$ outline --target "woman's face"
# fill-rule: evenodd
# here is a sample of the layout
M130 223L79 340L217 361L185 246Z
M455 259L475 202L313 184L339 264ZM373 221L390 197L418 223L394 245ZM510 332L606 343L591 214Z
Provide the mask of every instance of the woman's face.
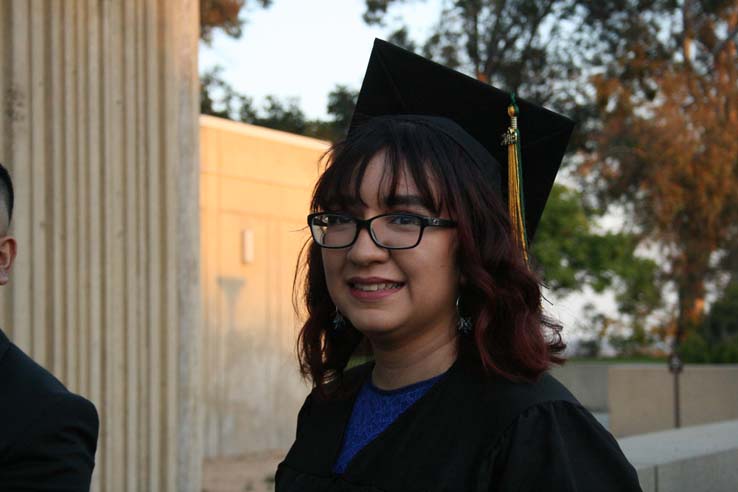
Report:
M459 281L455 260L456 246L456 231L452 228L426 227L420 242L415 248L403 250L388 250L375 245L367 230L362 228L354 245L343 249L322 249L322 255L325 275L330 296L340 311L361 332L373 342L399 342L421 337L430 337L455 329L455 303ZM389 212L405 212L425 216L434 216L422 204L415 184L409 176L400 176L397 194L399 204L389 207L383 199L390 191L382 181L385 164L384 152L379 152L369 163L360 186L360 196L365 205L358 203L356 210L343 211L363 220ZM443 210L440 218L450 218Z

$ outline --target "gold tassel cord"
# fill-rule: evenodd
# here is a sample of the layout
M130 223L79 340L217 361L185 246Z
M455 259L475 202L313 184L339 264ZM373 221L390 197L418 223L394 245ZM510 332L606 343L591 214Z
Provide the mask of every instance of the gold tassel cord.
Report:
M508 207L516 242L519 244L526 262L528 262L528 250L523 193L522 168L520 145L520 136L517 124L518 108L515 101L515 96L511 94L511 103L508 107L508 114L511 120L510 126L504 135L502 144L508 146Z

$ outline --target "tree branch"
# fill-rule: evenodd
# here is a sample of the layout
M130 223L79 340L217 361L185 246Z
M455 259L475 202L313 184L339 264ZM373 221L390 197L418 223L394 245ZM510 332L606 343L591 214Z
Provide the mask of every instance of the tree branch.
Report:
M729 29L732 24L732 29L725 38L714 47L711 53L714 60L720 51L722 51L729 42L734 41L738 41L738 10L731 15L731 20L729 24Z
M530 28L528 39L522 51L519 63L520 69L513 85L510 89L516 93L522 81L521 79L523 70L521 69L528 63L532 45L541 23L546 16L550 14L553 4L553 0L549 0L547 4L542 10L539 16L535 20Z
M495 17L495 22L492 30L487 38L486 49L486 61L484 67L484 72L488 78L491 78L491 74L501 55L495 51L496 43L501 25L502 14L507 4L506 0L499 0L496 2ZM499 51L504 53L504 49Z

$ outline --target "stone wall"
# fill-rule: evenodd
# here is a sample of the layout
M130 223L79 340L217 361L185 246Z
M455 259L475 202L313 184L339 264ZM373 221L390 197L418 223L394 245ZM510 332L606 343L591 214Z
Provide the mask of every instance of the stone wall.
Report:
M674 413L674 381L673 376L664 365L614 365L609 367L609 396L610 430L615 436L619 437L673 428L675 424ZM717 421L738 419L738 365L686 365L679 381L681 426L690 426Z
M596 363L572 362L559 367L555 367L551 372L553 376L563 383L582 404L591 411L598 412L608 412L608 371L611 364L603 363Z

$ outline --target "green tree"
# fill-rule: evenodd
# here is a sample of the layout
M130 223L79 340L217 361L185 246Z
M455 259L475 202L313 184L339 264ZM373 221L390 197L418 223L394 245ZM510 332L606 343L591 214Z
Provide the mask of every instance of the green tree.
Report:
M276 96L271 95L266 97L262 113L258 113L250 120L241 120L245 122L298 134L305 134L307 124L305 116L299 105L299 100L296 98L289 98L284 101L280 101Z
M222 77L222 67L217 66L200 75L200 113L230 119L247 122L251 122L256 116L252 101L249 97L239 93L228 83Z
M585 207L582 193L558 184L553 188L539 226L532 249L533 256L549 289L561 295L565 295L580 291L587 285L600 294L607 289L615 290L619 313L629 318L632 329L642 329L647 316L661 304L661 293L659 288L658 265L653 260L640 257L636 251L638 243L633 235L621 232L597 232L595 226L596 213Z
M563 30L571 26L569 21L575 14L576 1L571 0L521 0L513 2L502 0L456 0L446 3L431 36L420 45L423 54L449 66L471 74L478 79L523 95L528 99L562 109L571 105L577 86L565 83L578 75L579 67L571 49L565 49L560 40L564 40ZM408 3L418 0L366 0L365 21L370 24L382 24L393 4ZM388 36L390 40L412 50L416 44L409 39L407 27L403 26Z
M733 340L738 342L738 278L728 285L722 293L721 297L712 305L704 321L704 329L702 330L707 340L713 343L719 343Z
M222 67L215 67L201 75L200 94L200 113L299 134L308 134L309 123L299 105L299 100L295 98L289 98L282 100L273 95L266 96L261 108L256 108L251 98L238 92L226 81L222 77Z
M331 134L329 140L335 141L344 137L348 129L354 110L358 96L358 91L354 90L342 85L338 85L328 94L327 112L330 117L328 121L331 130Z
M738 363L738 280L733 280L724 290L719 298L711 306L704 319L701 330L687 333L680 349L681 356L686 362L699 363Z
M678 299L674 337L677 342L685 333L700 326L704 311L706 284L736 260L738 245L738 137L738 3L731 1L610 0L598 2L584 2L581 6L588 29L579 40L593 56L587 62L599 66L599 72L592 77L599 123L588 137L586 161L580 170L597 184L600 204L621 204L641 238L658 244L664 257L662 274L674 286Z
M328 95L327 111L329 118L325 120L311 120L306 117L300 106L298 98L293 97L282 100L273 95L267 96L260 107L255 106L252 98L238 92L223 77L222 67L217 66L202 74L200 78L200 113L317 138L333 141L343 138L348 128L357 98L357 92L345 86L337 85Z
M214 116L242 121L250 121L256 118L257 113L253 106L251 98L238 92L222 78L223 67L216 66L200 75L200 113ZM200 0L200 39L208 45L216 29L220 29L228 35L234 38L240 38L243 33L242 29L245 21L241 12L247 8L247 0ZM266 8L271 5L272 0L256 0L261 7Z
M345 137L349 127L358 95L358 92L343 85L336 85L328 95L326 111L329 117L325 120L308 120L304 135L335 142Z

